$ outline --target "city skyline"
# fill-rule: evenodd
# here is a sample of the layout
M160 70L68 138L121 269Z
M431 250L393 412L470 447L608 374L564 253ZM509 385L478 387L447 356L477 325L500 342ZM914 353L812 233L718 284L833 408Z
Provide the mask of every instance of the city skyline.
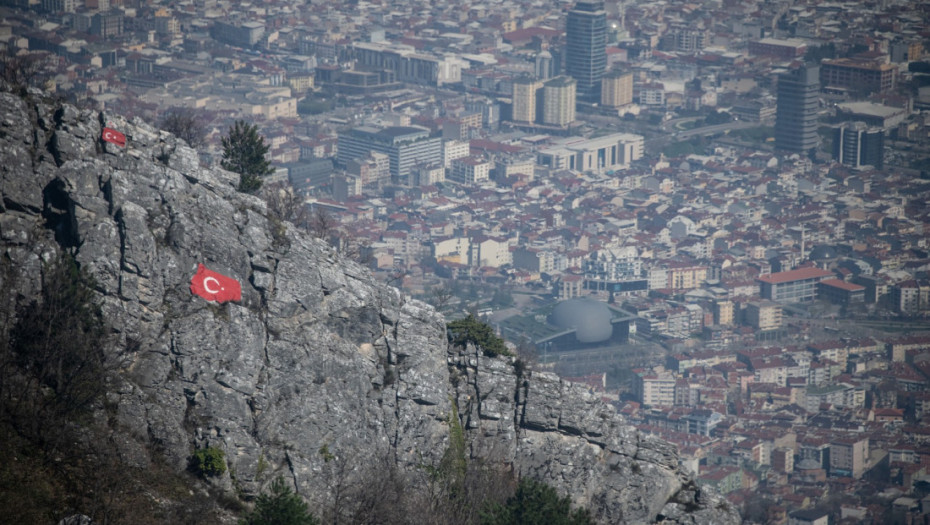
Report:
M148 154L164 172L218 166L223 137L237 120L256 124L275 172L265 179L266 214L282 213L269 240L286 246L290 228L308 231L330 244L332 260L355 260L418 309L429 303L449 320L474 315L506 339L533 373L553 373L604 400L642 435L660 436L699 486L713 487L750 522L778 525L830 518L836 523L918 521L930 515L922 483L930 470L930 242L930 59L930 4L896 1L850 4L810 1L786 7L778 3L599 2L430 3L426 2L243 3L232 1L9 2L0 9L3 78L28 92L37 88L73 104L125 139L88 148L85 155L115 161ZM142 148L168 139L161 127L187 139L150 154ZM192 116L189 129L170 129L168 115ZM71 147L59 138L48 142L49 154ZM327 290L324 303L338 300L341 290ZM5 194L9 214L19 205Z

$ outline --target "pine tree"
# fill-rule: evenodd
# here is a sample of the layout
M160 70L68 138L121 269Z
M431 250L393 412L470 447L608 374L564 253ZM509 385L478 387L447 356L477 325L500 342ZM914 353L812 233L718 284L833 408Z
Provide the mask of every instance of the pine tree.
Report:
M239 525L319 525L319 521L309 512L307 505L300 496L292 492L280 476L272 482L270 493L263 493L258 497L254 510L243 519L239 521Z
M247 193L255 193L262 187L262 177L270 174L274 171L265 157L270 147L264 143L264 139L258 132L257 127L240 120L235 122L231 128L228 135L222 138L223 154L222 167L240 175L238 190Z
M590 525L594 523L588 512L583 509L572 509L569 497L560 498L554 488L543 483L524 477L520 482L515 495L508 499L505 505L497 504L490 505L488 509L481 515L481 525L533 525L537 524L558 525Z
M479 320L473 315L469 314L467 317L449 322L447 326L450 339L454 345L463 346L470 342L482 350L486 356L491 357L499 355L509 356L513 355L505 345L505 341L495 334L493 328Z

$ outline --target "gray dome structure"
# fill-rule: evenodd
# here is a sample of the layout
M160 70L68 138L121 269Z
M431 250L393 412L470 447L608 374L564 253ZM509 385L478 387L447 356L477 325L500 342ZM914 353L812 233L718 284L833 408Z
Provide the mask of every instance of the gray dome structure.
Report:
M827 245L819 245L811 249L809 256L810 260L831 260L839 258L839 253L835 247Z
M576 298L563 301L555 307L549 317L549 322L554 325L566 330L576 330L575 334L578 341L584 343L593 343L609 340L613 333L613 327L611 323L613 316L606 304L586 298Z
M813 470L823 468L823 466L816 460L811 458L807 458L802 460L795 464L795 468L799 470Z

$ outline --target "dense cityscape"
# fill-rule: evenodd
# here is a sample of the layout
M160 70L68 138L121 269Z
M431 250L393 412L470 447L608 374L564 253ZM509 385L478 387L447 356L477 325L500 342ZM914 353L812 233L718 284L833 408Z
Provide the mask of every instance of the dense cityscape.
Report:
M456 319L472 313L490 324L532 365L589 386L636 426L677 446L682 466L740 508L745 524L930 523L930 167L930 3L793 1L522 2L242 2L207 0L6 0L0 10L3 71L79 105L156 123L176 114L192 116L190 141L205 165L219 164L221 138L237 119L258 125L275 171L263 182L271 203L297 197L287 217L373 269L380 278Z

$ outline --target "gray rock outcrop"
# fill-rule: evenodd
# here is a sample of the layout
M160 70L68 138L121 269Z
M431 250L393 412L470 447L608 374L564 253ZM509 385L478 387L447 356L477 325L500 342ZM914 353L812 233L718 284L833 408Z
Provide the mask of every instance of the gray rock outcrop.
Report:
M544 480L590 511L602 523L739 523L739 516L716 495L699 490L680 469L674 448L627 425L615 411L581 389L546 373L517 372L510 357L487 358L476 350L448 347L444 319L428 306L376 282L367 270L290 225L271 219L263 200L236 192L236 175L200 166L197 154L181 141L138 120L43 102L38 95L26 99L0 92L0 236L3 254L14 274L3 274L3 293L17 301L34 296L40 288L43 265L65 249L95 278L105 314L114 328L122 374L107 398L114 410L121 458L130 466L145 467L156 448L181 470L196 447L215 446L224 449L231 474L224 481L246 495L258 493L275 475L282 474L313 504L324 505L334 487L325 474L330 459L341 458L349 474L386 458L404 472L439 462L448 446L453 403L457 406L470 455ZM242 301L217 305L192 295L189 288L198 263L240 280ZM129 138L125 148L100 140L103 125L120 130Z

